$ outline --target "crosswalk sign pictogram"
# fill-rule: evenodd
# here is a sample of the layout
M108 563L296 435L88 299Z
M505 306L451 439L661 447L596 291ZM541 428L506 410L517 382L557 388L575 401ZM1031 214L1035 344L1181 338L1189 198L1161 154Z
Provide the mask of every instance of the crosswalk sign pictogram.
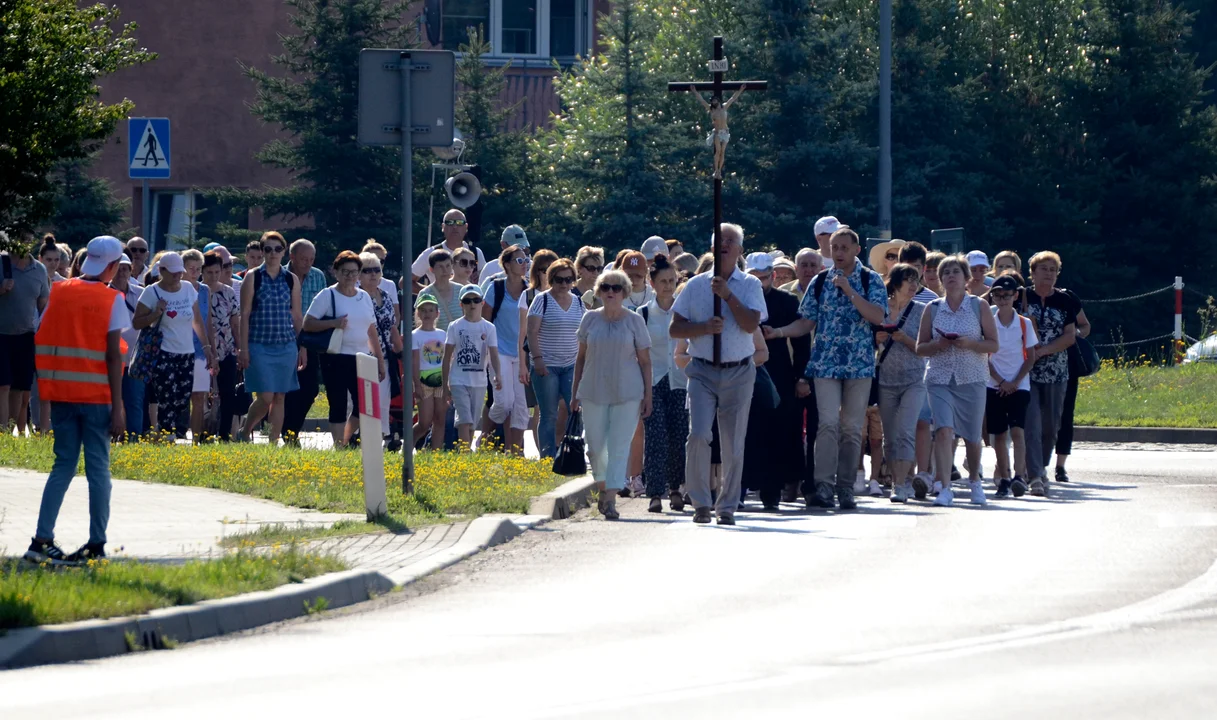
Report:
M170 175L170 124L168 118L128 118L128 129L129 177L133 179L168 179Z

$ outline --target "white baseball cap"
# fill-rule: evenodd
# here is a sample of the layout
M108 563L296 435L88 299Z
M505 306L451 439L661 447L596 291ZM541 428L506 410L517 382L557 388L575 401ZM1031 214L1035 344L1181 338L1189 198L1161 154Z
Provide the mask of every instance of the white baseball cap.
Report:
M87 248L87 256L81 267L82 275L91 277L101 275L110 264L120 260L123 256L123 249L122 242L115 237L106 235L96 237L89 241Z
M814 235L828 234L832 234L841 228L841 224L837 218L833 216L826 216L821 218L815 223L814 230Z
M171 251L163 254L160 259L158 264L161 271L172 273L185 272L184 264L181 255L176 252Z
M774 263L774 259L769 253L763 252L754 252L746 256L745 263L745 270L750 273L753 272L768 272L772 270Z
M661 254L666 256L668 252L665 240L659 236L651 236L644 241L640 250L648 261L654 260L656 256Z
M130 266L133 265L132 261L129 256L125 253L123 253L120 259L120 265L126 265Z
M989 267L990 263L988 257L983 251L978 250L974 250L967 253L966 257L969 267L973 267L980 266Z

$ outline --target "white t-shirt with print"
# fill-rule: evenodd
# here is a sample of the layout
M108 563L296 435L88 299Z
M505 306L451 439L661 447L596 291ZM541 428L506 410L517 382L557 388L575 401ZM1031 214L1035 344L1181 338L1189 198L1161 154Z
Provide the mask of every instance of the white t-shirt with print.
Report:
M357 288L353 297L348 297L337 291L332 286L317 294L307 312L309 316L319 319L330 317L347 317L347 325L343 332L340 354L371 353L368 335L368 330L375 322L375 309L370 295L364 290Z
M412 350L419 352L419 374L423 384L432 387L440 387L442 383L442 362L447 333L442 330L426 330L419 328L412 331Z
M449 385L476 387L485 387L487 382L486 369L488 365L489 348L497 347L497 333L494 325L487 320L479 319L476 323L468 321L463 317L449 324L446 337L446 345L453 346L453 359L451 363L449 378Z
M189 282L183 281L179 290L175 292L167 292L157 284L146 287L140 295L139 304L151 308L156 308L160 300L167 301L165 311L158 321L163 334L161 349L165 353L194 355L193 330L194 307L199 293Z
M995 371L1008 381L1017 375L1025 360L1020 343L1025 348L1033 348L1038 342L1032 321L1016 313L1013 322L1008 326L1004 326L998 316L998 308L992 307L994 316L999 346L998 352L991 354L989 361ZM1018 385L1019 390L1030 390L1029 372ZM989 389L997 389L999 385L990 375L986 382ZM1023 335L1025 329L1025 341Z

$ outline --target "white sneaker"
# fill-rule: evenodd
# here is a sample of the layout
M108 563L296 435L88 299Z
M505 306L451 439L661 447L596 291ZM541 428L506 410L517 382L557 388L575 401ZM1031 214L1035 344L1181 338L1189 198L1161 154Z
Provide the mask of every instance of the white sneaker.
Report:
M947 507L953 505L954 494L952 488L944 488L937 496L933 503L934 505Z
M981 505L987 505L987 500L983 486L983 485L980 481L970 482L970 500L972 504Z
M1029 491L1032 496L1044 497L1046 495L1045 484L1041 479L1037 478L1031 481Z
M880 485L877 481L872 479L869 483L867 494L872 497L883 497L883 491Z
M865 476L859 476L854 483L853 491L855 496L859 496L867 494L868 488L868 484Z
M914 491L911 483L907 482L902 485L894 486L890 499L892 503L906 503Z
M635 475L637 476L630 477L627 485L633 496L638 497L642 497L645 493L645 484L641 475Z
M939 481L935 480L932 487L932 493L936 495L940 494L943 490L943 484Z

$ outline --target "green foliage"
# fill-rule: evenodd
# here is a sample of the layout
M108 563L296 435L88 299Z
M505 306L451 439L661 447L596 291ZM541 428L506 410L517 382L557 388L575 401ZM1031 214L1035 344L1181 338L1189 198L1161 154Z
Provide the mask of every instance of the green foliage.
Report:
M134 23L120 24L118 8L101 4L82 6L73 0L7 0L0 4L0 229L31 228L51 217L55 209L54 168L64 160L83 160L112 133L118 121L129 114L134 106L129 100L109 105L99 102L96 81L101 77L151 60L156 56L137 45Z
M287 172L293 181L289 186L253 189L227 188L213 194L222 201L244 208L260 207L266 216L280 216L288 220L311 217L314 227L302 231L318 245L320 257L330 257L343 248L358 250L369 236L396 237L400 221L399 186L399 153L392 148L364 147L357 143L358 55L366 47L405 47L411 27L400 23L409 3L377 0L286 0L294 33L282 36L284 52L271 58L273 72L247 65L242 68L258 90L251 112L264 121L283 128L284 136L265 145L256 157L263 164Z
M528 153L528 136L524 131L507 131L508 121L524 100L510 106L500 100L505 88L505 76L511 65L489 69L482 58L491 50L480 29L471 27L468 33L469 42L460 46L461 57L456 68L456 80L460 89L455 110L456 126L461 129L466 146L461 162L479 165L482 169L483 200L482 237L469 239L498 253L498 237L502 228L514 223L527 224L535 201L536 184Z
M93 161L91 157L86 159L73 158L62 161L52 173L52 182L55 190L54 211L49 223L59 242L66 243L75 248L83 247L91 239L99 235L113 234L114 230L124 219L127 209L127 203L117 198L110 183L103 178L90 177L88 171Z

